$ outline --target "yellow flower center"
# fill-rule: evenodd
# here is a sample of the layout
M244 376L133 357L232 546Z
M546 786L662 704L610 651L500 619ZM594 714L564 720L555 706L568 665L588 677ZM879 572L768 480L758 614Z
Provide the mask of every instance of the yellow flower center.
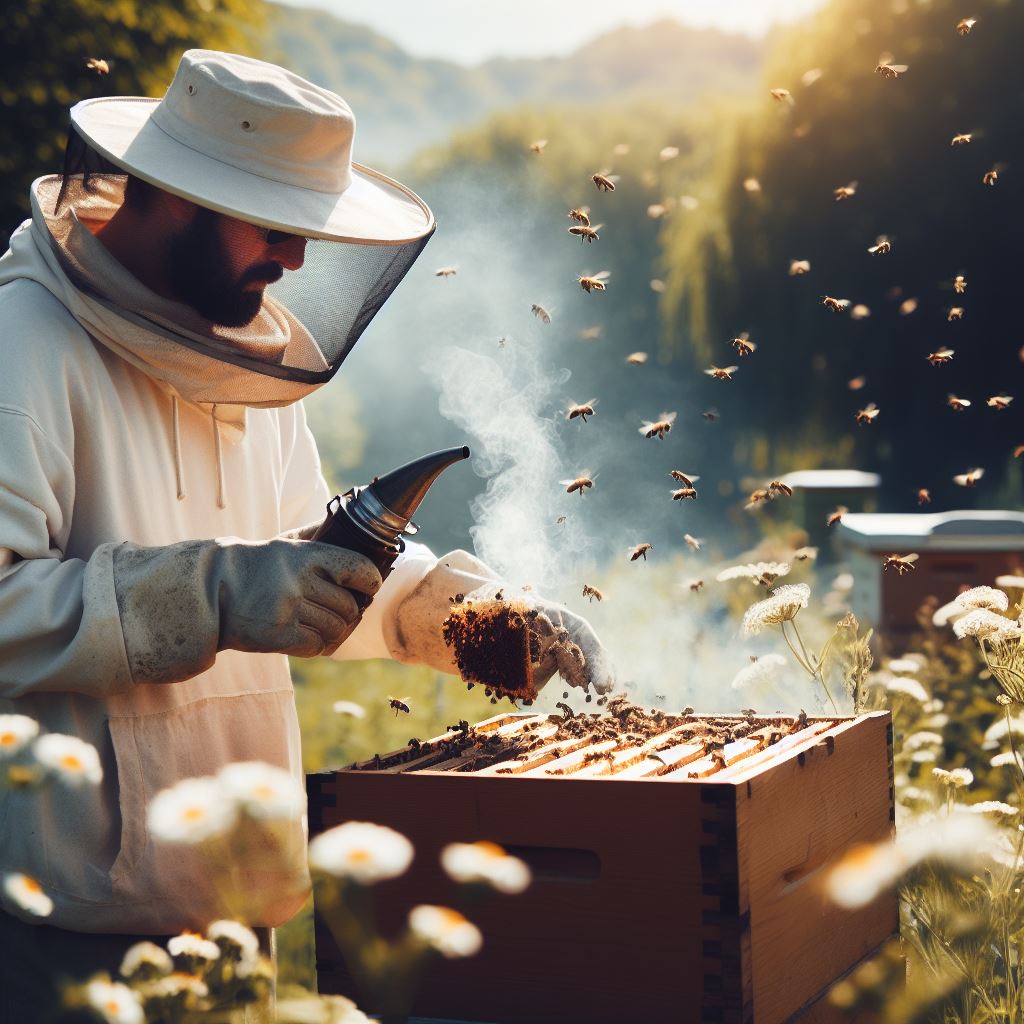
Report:
M13 745L17 740L16 734L10 731L0 733L0 746Z
M274 796L274 789L270 786L266 784L261 784L254 789L253 794L260 799L268 799Z
M186 808L185 808L182 815L185 821L191 823L202 819L205 815L205 810L199 806L191 806Z
M357 849L353 849L349 854L349 861L352 863L364 863L372 859L369 851L364 848L359 848Z
M499 845L495 843L487 841L481 841L474 844L480 852L490 857L501 858L505 856L505 850Z
M59 763L62 767L72 771L80 771L83 767L81 760L76 755L68 753L62 756Z
M43 891L41 885L34 879L28 876L23 876L23 884L25 889L32 894L38 894Z

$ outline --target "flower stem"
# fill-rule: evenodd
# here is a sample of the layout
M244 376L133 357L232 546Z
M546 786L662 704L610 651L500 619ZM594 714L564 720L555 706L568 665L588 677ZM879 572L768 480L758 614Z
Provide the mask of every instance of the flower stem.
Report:
M813 666L812 678L817 677L821 682L823 689L832 705L835 712L839 715L839 710L829 690L824 677L824 673L821 669L820 663L815 667L807 652L801 637L794 618L791 623L795 634L802 650L807 658L809 664Z

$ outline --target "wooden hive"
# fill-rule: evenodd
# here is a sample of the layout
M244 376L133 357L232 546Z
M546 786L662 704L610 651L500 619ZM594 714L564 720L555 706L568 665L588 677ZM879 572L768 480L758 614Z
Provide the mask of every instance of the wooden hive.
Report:
M820 885L827 865L856 843L885 839L894 832L891 719L886 712L846 719L674 718L656 738L614 743L556 739L558 716L506 713L478 725L468 746L458 731L355 767L308 776L310 835L351 819L373 821L395 828L413 840L417 855L407 875L377 887L375 895L382 930L398 930L415 903L455 904L457 891L439 867L439 851L451 841L493 840L529 862L535 883L521 896L496 896L468 913L484 934L484 949L473 959L439 963L419 992L414 1012L425 1017L521 1024L619 1024L645 1022L739 1024L831 1020L823 998L831 985L891 937L898 927L896 895L888 894L860 911L843 911L826 901ZM316 938L319 991L356 996L336 945L318 920ZM701 722L732 723L742 736L715 750L691 735ZM536 749L515 759L516 743L527 734Z

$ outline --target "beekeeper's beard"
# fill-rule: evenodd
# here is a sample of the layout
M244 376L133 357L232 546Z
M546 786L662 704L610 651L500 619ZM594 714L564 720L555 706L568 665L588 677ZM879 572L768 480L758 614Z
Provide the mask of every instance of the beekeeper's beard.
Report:
M247 268L239 275L231 270L230 255L218 228L219 214L198 206L193 219L184 230L168 242L163 256L165 276L175 299L190 306L212 323L229 327L240 327L249 324L257 315L262 304L264 292L263 287L244 289L246 284L253 281L272 282L282 277L283 269L276 261L260 263Z

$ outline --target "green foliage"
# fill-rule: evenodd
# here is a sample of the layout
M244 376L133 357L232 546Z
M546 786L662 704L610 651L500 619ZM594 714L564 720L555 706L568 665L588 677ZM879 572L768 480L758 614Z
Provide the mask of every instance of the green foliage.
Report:
M28 214L28 188L34 177L61 170L70 106L83 99L111 95L162 95L184 50L194 46L246 51L247 31L260 26L262 7L240 0L27 0L0 6L0 51L3 67L0 100L3 116L0 126L0 225L11 230ZM91 57L107 61L110 74L99 74L85 66Z

